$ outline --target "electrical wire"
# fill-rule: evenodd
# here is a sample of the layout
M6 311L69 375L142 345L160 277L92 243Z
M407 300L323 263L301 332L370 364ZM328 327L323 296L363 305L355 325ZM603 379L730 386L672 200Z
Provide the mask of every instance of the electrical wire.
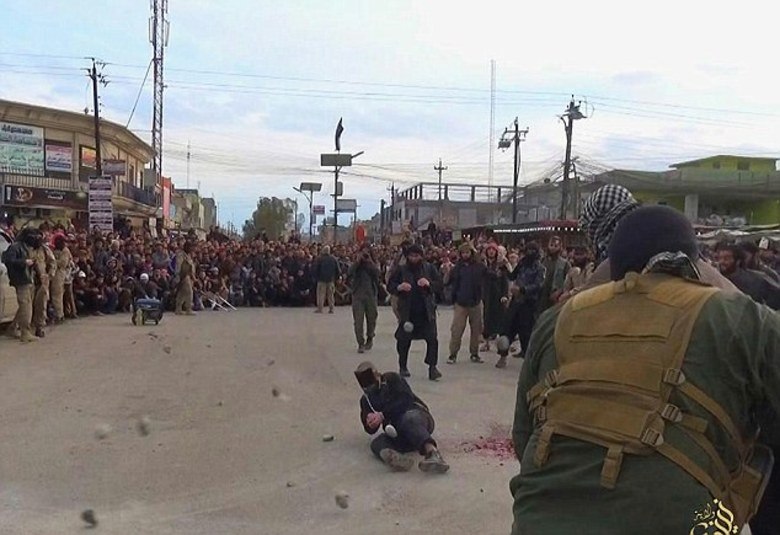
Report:
M127 129L131 122L135 112L141 96L143 90L146 84L154 59L151 59L147 68L146 73L141 84L129 117L125 126Z

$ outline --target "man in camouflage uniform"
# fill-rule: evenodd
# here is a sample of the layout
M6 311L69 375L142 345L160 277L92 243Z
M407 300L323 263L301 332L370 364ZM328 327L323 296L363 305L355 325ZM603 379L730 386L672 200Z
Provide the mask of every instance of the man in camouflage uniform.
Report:
M178 284L176 296L175 309L175 314L196 315L192 310L193 306L193 283L192 279L195 271L195 265L190 255L193 245L189 241L185 243L176 260L176 275L178 279Z
M44 329L47 322L47 306L49 301L50 291L50 283L56 272L56 260L52 251L43 240L42 232L38 231L38 235L41 239L38 247L34 248L31 252L31 258L35 261L34 266L35 284L33 306L33 326L35 329L35 335L41 339L46 335Z

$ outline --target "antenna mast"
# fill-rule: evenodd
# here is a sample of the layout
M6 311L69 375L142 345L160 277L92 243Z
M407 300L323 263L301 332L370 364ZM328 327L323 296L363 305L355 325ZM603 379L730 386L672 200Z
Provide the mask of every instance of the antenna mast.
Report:
M154 80L153 97L152 146L154 153L152 168L158 177L162 175L162 164L163 98L164 85L163 68L164 49L167 47L169 34L169 22L167 18L168 10L168 0L150 0L152 13L149 23L150 42L153 48L153 72Z

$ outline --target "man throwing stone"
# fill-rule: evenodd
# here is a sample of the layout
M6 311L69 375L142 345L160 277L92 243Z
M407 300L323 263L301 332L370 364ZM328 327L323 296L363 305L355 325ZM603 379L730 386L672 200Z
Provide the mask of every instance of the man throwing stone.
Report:
M408 384L399 374L391 372L380 374L371 362L366 361L359 365L355 374L364 392L360 400L361 421L366 432L372 435L382 428L382 432L372 440L370 447L375 456L380 459L395 471L410 471L415 461L414 451L425 457L417 465L421 471L431 473L446 473L450 467L443 459L432 436L436 424L426 404L414 394Z
M399 324L395 334L398 354L400 376L409 377L408 356L412 340L424 339L427 344L425 362L429 367L429 379L433 381L440 379L441 374L437 368L438 358L438 348L435 294L441 290L442 285L438 270L428 263L423 261L423 249L415 244L407 249L405 264L398 267L391 276L388 290L394 295L398 296L398 306Z

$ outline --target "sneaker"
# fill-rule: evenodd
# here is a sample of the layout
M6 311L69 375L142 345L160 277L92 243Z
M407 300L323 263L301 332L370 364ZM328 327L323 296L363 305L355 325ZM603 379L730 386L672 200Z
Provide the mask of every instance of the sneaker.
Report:
M361 344L360 344L357 351L360 355L361 354L365 353L365 346Z
M490 350L490 344L489 342L485 342L480 346L479 351L482 352L489 352Z
M322 314L323 312L323 310L321 309L317 309L313 312L317 314Z
M502 355L504 356L500 356L498 361L495 366L497 368L502 369L506 367L507 365L507 355Z
M476 363L484 363L484 360L477 354L472 354L470 357L471 362Z
M445 473L449 470L449 466L443 459L440 453L436 450L429 453L423 460L418 463L418 468L422 471L428 473L436 473L441 474Z
M373 347L373 338L369 337L367 340L366 345L365 343L364 348L366 351L370 351Z
M434 381L436 381L442 377L442 375L436 367L437 366L431 366L429 369L429 380Z
M456 364L457 360L457 355L450 355L447 360L447 363L450 364Z
M37 328L35 332L35 336L39 338L44 338L45 336L45 331L42 329L44 328Z
M406 378L411 377L411 375L408 369L406 368L401 368L399 373L400 373L401 376Z
M330 314L334 314L334 309L329 309L328 313Z
M411 456L402 454L395 450L386 447L385 449L381 450L379 455L383 462L389 466L394 472L408 472L414 465L414 458Z

